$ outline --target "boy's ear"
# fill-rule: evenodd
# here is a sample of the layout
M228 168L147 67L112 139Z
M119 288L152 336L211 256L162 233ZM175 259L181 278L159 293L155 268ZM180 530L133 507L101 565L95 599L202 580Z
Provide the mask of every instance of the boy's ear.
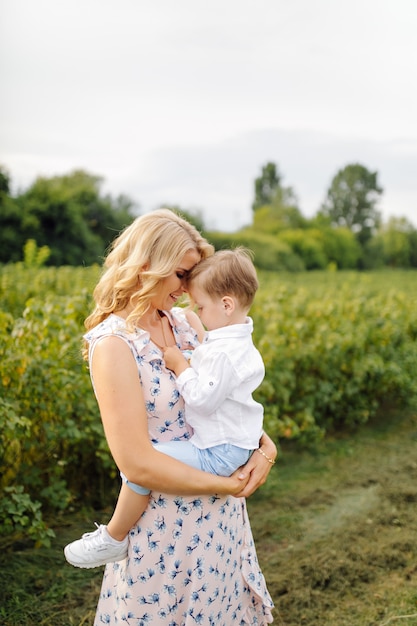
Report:
M235 308L235 303L234 299L230 296L225 296L222 298L222 302L226 313L229 314L233 312Z

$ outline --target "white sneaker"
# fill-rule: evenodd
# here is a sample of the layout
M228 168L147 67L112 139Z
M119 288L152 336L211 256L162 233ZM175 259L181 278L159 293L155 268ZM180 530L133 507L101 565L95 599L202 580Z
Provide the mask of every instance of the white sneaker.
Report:
M123 541L117 541L110 537L105 525L97 525L97 530L92 532L83 534L81 539L75 541L67 545L64 549L64 553L67 560L72 566L83 568L94 568L112 562L117 562L126 558L128 550L128 540L127 536Z

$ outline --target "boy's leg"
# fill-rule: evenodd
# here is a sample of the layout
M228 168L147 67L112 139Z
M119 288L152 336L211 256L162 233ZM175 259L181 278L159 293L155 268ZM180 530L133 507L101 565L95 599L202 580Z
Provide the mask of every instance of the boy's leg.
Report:
M122 472L122 485L113 515L106 527L107 531L112 538L120 542L125 538L129 531L142 515L148 505L150 490L128 481ZM201 464L199 459L198 450L188 441L172 441L154 444L156 449L172 457L198 469L201 469Z
M84 534L82 538L66 546L64 550L65 556L68 562L77 567L88 568L96 567L111 562L116 562L124 559L127 555L128 540L127 535L130 529L143 513L147 506L149 498L149 490L128 481L122 473L122 486L113 516L107 526L101 525L94 532ZM201 458L201 451L188 441L173 441L156 444L154 448L195 468L202 469Z
M156 449L188 465L201 470L221 476L230 476L237 469L245 464L253 451L241 448L231 444L222 444L204 449L200 449L193 445L192 441L170 441L161 443L153 444Z
M64 553L68 562L76 567L87 568L97 567L112 562L117 562L126 558L128 549L128 539L127 535L130 529L140 517L147 506L149 498L149 491L137 485L128 482L126 478L122 475L123 482L113 516L107 526L103 525L98 526L96 531L84 534L82 538L67 545L64 549Z
M153 444L154 448L159 451L196 469L202 469L202 465L200 456L202 451L200 450L189 441L170 441L166 442L161 442Z
M147 507L149 500L149 495L142 494L138 493L134 490L123 480L121 488L114 512L111 519L107 525L107 531L112 538L118 541L122 541L125 538L129 531L141 516Z
M202 468L204 471L222 476L229 476L240 467L244 466L252 453L252 450L247 450L231 444L220 444L206 449L200 450L200 457Z

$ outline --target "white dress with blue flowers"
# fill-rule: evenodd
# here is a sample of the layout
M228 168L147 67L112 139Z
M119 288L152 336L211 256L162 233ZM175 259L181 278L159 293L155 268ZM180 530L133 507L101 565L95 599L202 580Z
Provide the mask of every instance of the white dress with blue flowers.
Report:
M110 625L147 626L262 626L273 622L271 612L273 604L258 562L244 498L209 496L173 496L153 491L147 509L129 533L128 557L122 562L106 565L94 626ZM172 372L164 366L162 351L150 341L149 333L139 329L133 334L126 330L124 319L111 314L107 319L87 333L86 337L92 350L97 340L105 336L117 334L127 342L135 358L146 401L151 441L186 440L192 432L185 422L183 401L177 390ZM171 324L177 344L183 350L197 346L198 339L187 322L183 310L177 307L166 314Z

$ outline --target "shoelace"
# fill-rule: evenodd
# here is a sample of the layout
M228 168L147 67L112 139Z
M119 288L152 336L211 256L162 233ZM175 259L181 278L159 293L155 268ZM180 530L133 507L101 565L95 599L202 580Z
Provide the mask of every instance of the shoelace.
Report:
M102 530L100 526L97 522L94 522L97 528L95 531L90 532L82 534L83 543L86 549L89 550L103 543L101 539L101 532Z

